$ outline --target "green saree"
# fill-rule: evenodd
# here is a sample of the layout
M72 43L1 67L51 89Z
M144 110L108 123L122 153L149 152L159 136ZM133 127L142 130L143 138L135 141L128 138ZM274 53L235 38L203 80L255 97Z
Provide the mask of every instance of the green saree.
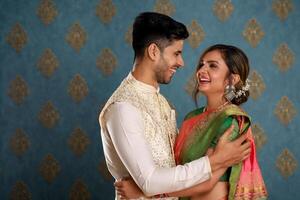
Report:
M204 156L209 148L214 148L222 134L234 123L234 130L229 140L234 140L241 134L247 134L252 146L250 157L241 163L235 165L228 169L224 175L220 179L220 181L228 181L230 186L229 189L228 200L237 199L251 199L261 200L266 199L267 195L266 189L263 181L259 167L256 160L254 141L252 137L250 125L250 118L242 109L235 105L231 104L217 110L209 112L203 112L203 108L195 110L189 113L185 118L175 145L175 158L177 164L184 164Z

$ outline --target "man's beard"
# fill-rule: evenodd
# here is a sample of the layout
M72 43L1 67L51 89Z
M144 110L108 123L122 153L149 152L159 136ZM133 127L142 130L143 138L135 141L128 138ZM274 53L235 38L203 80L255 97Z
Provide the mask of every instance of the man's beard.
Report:
M158 66L156 71L155 72L156 79L159 84L166 84L170 83L171 79L171 78L168 80L166 80L165 75L168 69L167 64L164 58L162 57L161 56L161 61Z

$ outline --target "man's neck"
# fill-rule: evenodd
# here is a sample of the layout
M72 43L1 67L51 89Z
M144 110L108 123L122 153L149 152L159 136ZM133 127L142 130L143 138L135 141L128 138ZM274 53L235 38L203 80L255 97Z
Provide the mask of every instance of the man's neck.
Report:
M158 88L159 85L158 84L154 77L153 72L151 70L151 66L149 66L145 63L135 63L133 67L132 74L135 79L139 81L152 86L156 88Z

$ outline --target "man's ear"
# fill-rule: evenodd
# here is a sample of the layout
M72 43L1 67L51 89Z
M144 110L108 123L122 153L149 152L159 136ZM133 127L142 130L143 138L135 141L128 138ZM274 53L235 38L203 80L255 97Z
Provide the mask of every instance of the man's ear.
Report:
M232 81L232 85L236 85L240 80L240 75L238 74L233 74L231 75Z
M158 57L159 59L160 55L160 50L158 46L154 43L152 43L147 47L146 52L149 58L154 61L157 60Z

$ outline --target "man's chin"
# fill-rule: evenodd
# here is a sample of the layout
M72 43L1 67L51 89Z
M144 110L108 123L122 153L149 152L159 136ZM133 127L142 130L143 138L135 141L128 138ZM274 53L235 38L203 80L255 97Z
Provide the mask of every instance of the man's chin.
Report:
M171 82L172 78L172 76L170 79L161 81L161 82L158 83L160 84L169 84Z

